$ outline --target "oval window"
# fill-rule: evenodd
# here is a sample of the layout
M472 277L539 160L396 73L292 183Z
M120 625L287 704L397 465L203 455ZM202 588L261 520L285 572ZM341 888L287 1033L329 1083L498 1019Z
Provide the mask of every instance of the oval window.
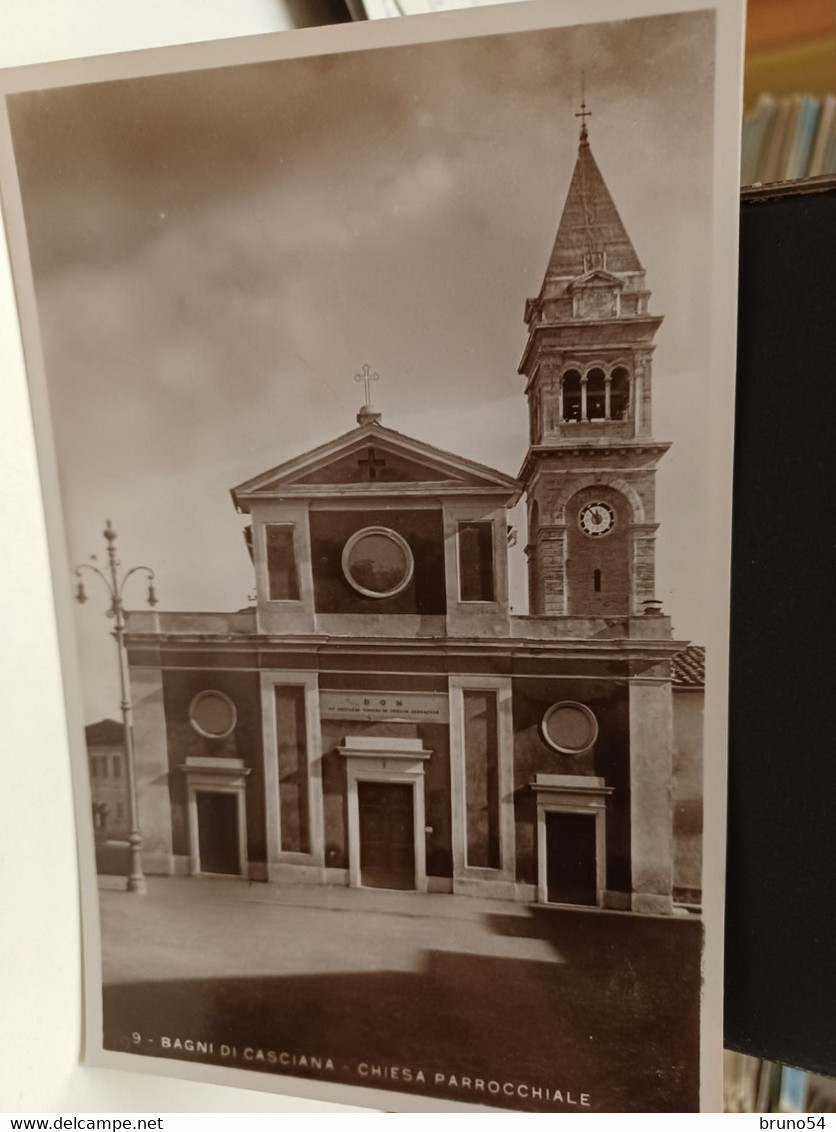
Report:
M353 534L346 543L342 555L342 570L349 584L361 594L376 598L393 597L407 586L413 575L414 561L410 547L402 536L385 527L367 527Z
M197 694L192 701L189 710L189 719L194 730L204 737L218 739L226 737L234 730L238 715L233 701L224 693L214 690L207 690Z
M554 749L564 754L577 755L589 750L596 741L598 734L598 725L596 717L590 709L582 704L568 701L555 704L547 710L542 719L541 730L544 741Z

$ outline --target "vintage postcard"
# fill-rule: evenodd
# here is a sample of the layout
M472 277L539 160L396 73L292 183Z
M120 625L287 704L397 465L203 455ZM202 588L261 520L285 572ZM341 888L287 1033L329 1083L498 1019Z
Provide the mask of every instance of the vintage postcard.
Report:
M74 764L85 938L86 1058L92 1063L401 1110L694 1111L720 1107L723 796L741 24L740 4L528 3L55 64L5 73L0 175L48 513Z

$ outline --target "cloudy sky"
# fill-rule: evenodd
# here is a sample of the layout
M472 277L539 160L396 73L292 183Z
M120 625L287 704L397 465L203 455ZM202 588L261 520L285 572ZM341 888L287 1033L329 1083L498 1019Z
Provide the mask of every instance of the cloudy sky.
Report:
M675 442L659 473L659 593L679 635L699 641L707 601L698 571L707 505L701 459L705 439L712 200L713 16L689 14L341 54L66 88L13 97L10 112L38 299L71 562L101 551L103 519L113 519L126 565L147 561L157 572L161 609L234 609L246 605L253 577L228 489L251 476L352 427L362 397L351 376L367 361L381 376L374 396L388 426L515 474L527 444L526 406L517 366L525 343L523 302L539 290L575 160L581 70L585 72L592 149L645 268L654 312L665 316L654 361L655 436ZM77 612L90 720L118 712L107 624L93 599ZM516 608L524 613L521 560L515 571Z

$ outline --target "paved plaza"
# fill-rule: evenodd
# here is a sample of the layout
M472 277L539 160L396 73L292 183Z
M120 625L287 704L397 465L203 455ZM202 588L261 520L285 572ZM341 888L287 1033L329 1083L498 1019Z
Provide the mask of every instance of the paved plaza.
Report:
M221 878L151 878L145 898L125 893L115 878L103 878L101 895L105 1047L360 1085L375 1084L462 1101L543 1111L690 1111L698 1108L698 1081L686 1067L697 1064L699 989L700 922L689 918L652 918L594 911L550 908L438 894L256 884ZM490 1082L505 1088L505 1097L487 1093Z

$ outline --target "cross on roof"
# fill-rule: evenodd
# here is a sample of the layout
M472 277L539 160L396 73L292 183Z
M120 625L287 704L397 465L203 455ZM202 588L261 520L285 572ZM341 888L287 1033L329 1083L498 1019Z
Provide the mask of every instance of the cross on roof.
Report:
M582 122L580 140L583 142L588 140L588 135L586 122L586 118L592 116L592 112L587 111L585 100L585 73L582 69L581 76L581 107L580 112L576 112L575 116L581 119Z
M588 136L586 121L586 118L592 116L592 113L586 109L586 104L582 97L580 112L575 112L575 117L581 118L582 122L581 131L581 140L583 141L587 140Z
M370 386L371 382L378 381L381 375L372 372L368 364L365 363L360 373L355 374L353 380L358 383L363 381L365 389L365 405L371 405L371 399Z

